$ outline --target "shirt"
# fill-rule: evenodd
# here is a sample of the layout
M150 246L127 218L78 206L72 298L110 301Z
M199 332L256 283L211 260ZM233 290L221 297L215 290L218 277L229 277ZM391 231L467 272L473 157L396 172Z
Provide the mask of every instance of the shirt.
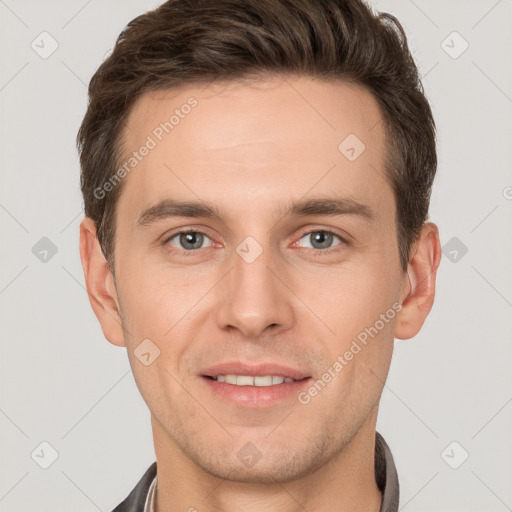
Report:
M382 436L376 431L375 454L375 470L376 482L383 496L381 505L380 512L397 512L399 501L399 486L398 477L392 454L387 444ZM154 512L156 496L157 476L157 467L155 461L147 470L135 487L126 499L115 508L112 512Z

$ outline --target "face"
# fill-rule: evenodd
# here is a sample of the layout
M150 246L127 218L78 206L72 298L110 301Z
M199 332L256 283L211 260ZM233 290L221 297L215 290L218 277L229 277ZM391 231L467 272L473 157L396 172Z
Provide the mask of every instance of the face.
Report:
M269 79L251 83L219 83L148 93L140 98L131 113L123 136L126 160L138 150L137 162L125 177L116 212L115 283L124 340L137 385L152 414L155 444L175 450L210 474L239 481L283 481L305 475L336 457L361 429L374 425L378 403L391 359L396 316L404 291L404 275L399 264L394 196L384 171L385 133L376 99L361 87L341 82L328 84L307 78ZM149 353L143 365L136 354Z

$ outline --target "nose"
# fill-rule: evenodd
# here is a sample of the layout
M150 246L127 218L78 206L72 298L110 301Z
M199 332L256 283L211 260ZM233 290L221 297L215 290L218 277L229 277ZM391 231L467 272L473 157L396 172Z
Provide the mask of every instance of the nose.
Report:
M231 270L222 281L216 316L217 325L224 330L238 330L240 334L247 338L257 338L265 334L265 330L274 330L275 333L292 327L294 320L292 293L286 284L286 279L276 262L272 260L271 249L266 249L253 261L243 257L235 251L230 261Z

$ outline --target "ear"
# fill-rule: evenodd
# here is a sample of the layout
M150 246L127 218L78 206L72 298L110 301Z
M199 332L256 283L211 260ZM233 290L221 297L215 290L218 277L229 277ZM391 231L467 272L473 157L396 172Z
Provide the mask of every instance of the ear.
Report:
M441 258L441 247L438 229L434 223L429 222L424 224L417 241L413 245L407 272L409 279L405 278L402 294L402 308L398 314L394 334L395 338L406 339L414 337L420 330L433 305L435 294L435 286L437 271Z
M112 344L118 346L126 346L122 326L118 299L113 276L109 266L101 250L93 220L85 216L80 225L80 254L89 300L93 310L99 321L105 337Z

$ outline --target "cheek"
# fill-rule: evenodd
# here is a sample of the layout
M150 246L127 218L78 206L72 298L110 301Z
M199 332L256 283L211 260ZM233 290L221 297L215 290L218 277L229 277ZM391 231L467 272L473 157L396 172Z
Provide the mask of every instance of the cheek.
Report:
M302 287L301 295L315 310L336 333L344 337L357 335L357 331L373 325L375 321L391 307L398 297L399 286L397 276L389 266L375 259L367 259L367 261L344 265L337 269L332 269L320 279L310 279ZM318 282L325 282L324 286L318 286Z
M175 270L168 267L132 264L131 269L125 268L127 277L119 289L121 306L127 334L127 344L133 352L143 339L148 338L154 342L160 351L158 363L171 371L177 371L176 365L189 345L195 329L199 327L199 318L206 302L202 300L215 281L214 276L194 274L186 269Z
M334 364L340 356L343 366L337 375L335 388L344 396L349 396L371 403L380 394L390 363L394 342L393 335L397 312L399 308L397 286L392 270L376 258L371 262L358 264L330 274L325 293L318 294L314 303L320 317L333 332L328 337L329 341L325 343L325 348L328 353L328 365ZM310 300L314 297L312 288L308 291Z
M165 277L165 272L160 272L141 266L137 273L131 273L132 279L126 279L121 288L123 315L126 320L128 354L136 383L144 399L152 411L162 411L166 409L165 403L172 397L178 401L183 391L177 381L181 380L179 363L188 347L188 340L184 330L193 317L192 305L198 301L198 295L193 286L182 285L183 279ZM143 354L149 352L152 362L146 366L143 362Z

